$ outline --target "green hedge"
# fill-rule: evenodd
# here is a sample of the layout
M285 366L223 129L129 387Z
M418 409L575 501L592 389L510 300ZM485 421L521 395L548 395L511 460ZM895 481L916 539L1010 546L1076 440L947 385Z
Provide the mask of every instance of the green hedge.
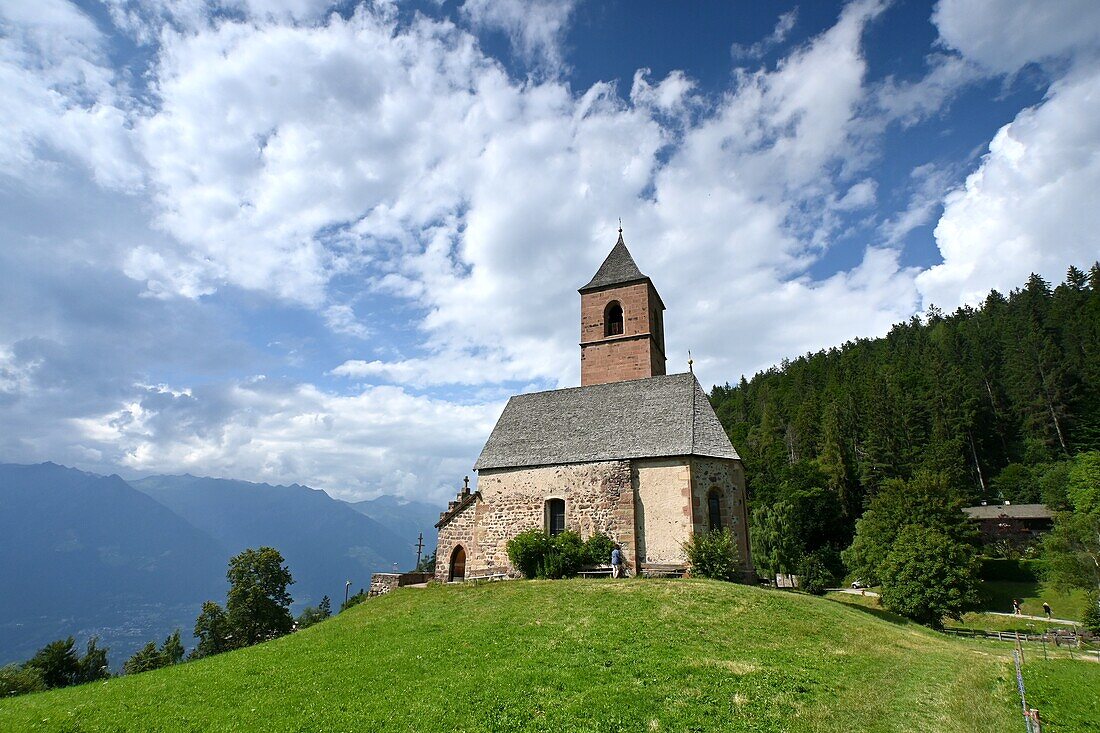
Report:
M1044 561L1035 559L1015 559L987 558L982 561L980 578L984 581L1035 582L1042 582L1046 568Z

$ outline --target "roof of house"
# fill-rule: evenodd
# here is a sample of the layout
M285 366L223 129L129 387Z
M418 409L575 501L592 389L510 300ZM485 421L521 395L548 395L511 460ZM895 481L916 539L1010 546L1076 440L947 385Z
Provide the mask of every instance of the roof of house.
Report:
M739 458L694 374L685 373L518 395L510 399L475 464L475 470L549 465L653 457L665 457L694 455L733 459Z
M648 277L641 272L626 246L620 231L618 240L594 276L586 285L579 289L581 293L600 288L640 281L649 281Z
M1033 519L1053 519L1053 512L1045 504L990 504L981 506L967 507L962 510L972 519L995 519L1000 518Z

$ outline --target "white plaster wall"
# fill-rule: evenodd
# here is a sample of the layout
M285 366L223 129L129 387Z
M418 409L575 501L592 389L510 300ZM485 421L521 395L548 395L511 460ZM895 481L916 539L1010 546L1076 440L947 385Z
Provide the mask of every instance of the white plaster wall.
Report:
M633 461L632 481L634 490L636 531L639 561L651 563L683 563L687 560L681 545L692 534L691 489L690 471L687 459L641 459Z

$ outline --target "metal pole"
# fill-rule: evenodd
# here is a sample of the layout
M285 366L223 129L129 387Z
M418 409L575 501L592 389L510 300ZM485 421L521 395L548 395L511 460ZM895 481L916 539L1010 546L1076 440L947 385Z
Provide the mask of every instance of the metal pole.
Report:
M423 533L421 532L418 536L416 570L419 571L422 552L424 546L423 541Z
M351 581L347 579L345 586L345 597L344 606L346 607L348 600L348 595L351 585Z

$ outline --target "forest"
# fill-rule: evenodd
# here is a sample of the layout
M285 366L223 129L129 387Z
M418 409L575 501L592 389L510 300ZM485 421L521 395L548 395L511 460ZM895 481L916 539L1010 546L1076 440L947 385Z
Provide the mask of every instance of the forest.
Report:
M924 316L894 326L884 338L854 340L841 346L790 360L734 385L715 386L709 394L714 408L746 465L757 566L767 572L812 556L841 574L840 552L852 543L856 522L885 486L918 480L958 506L987 501L1042 502L1057 510L1068 508L1066 488L1074 456L1100 449L1100 262L1086 272L1071 266L1062 285L1053 286L1036 275L1007 295L991 291L980 307L963 307L948 315L932 305ZM787 544L786 563L776 560L775 547Z

